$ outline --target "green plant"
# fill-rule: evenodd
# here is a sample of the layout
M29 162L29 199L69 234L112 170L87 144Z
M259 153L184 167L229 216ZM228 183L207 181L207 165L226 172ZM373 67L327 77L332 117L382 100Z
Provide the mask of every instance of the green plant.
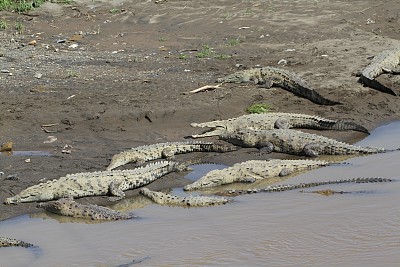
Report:
M121 11L122 10L115 8L113 8L108 11L112 14L120 13Z
M266 113L270 111L271 109L270 105L265 103L261 103L257 104L253 104L247 108L246 107L246 112L249 113L255 113L259 114L262 113Z
M24 29L24 27L22 23L23 22L17 21L15 23L15 29L19 34L23 33Z
M232 56L225 54L218 54L214 55L215 60L216 59L219 59L224 60L229 58Z
M177 58L180 59L188 59L189 56L186 54L180 53L182 54L179 54Z
M228 46L234 46L238 45L243 42L240 38L229 38L231 39L227 39L226 44Z
M166 41L166 37L162 36L161 36L157 39L161 42L162 42Z
M67 73L65 77L66 78L78 77L79 76L77 71L76 71L72 69L69 69L66 71Z
M206 58L211 57L214 52L212 51L211 47L207 45L203 45L202 49L196 54L196 57L199 58Z
M4 20L0 20L0 29L6 30L8 27L8 23Z

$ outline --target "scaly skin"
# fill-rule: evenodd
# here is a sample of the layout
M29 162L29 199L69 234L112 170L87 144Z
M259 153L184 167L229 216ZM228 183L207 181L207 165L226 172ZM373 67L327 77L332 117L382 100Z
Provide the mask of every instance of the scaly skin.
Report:
M323 105L335 105L341 103L334 101L332 101L323 97L317 92L308 85L299 77L295 74L289 71L272 67L264 67L262 68L256 68L240 71L222 78L218 78L217 81L219 83L227 82L234 83L238 83L253 82L256 84L263 84L266 88L270 88L273 86L277 86L282 88L300 97L305 98L316 104Z
M146 188L141 188L140 193L153 201L158 204L165 205L175 206L192 207L200 207L220 205L228 203L230 200L225 198L208 196L190 196L182 197L178 196L150 190Z
M304 171L328 165L329 163L324 161L302 160L283 160L275 159L273 160L251 160L239 163L227 168L220 170L214 170L209 172L198 180L191 184L185 186L183 189L187 191L192 190L203 189L236 182L255 182L256 180L267 179L272 177L285 176L297 172Z
M34 245L26 242L11 238L5 237L0 237L0 247L26 247L24 248L34 247Z
M339 184L348 183L371 183L386 182L390 182L394 180L387 178L372 178L360 178L346 179L330 181L317 182L307 183L294 184L282 185L275 185L269 186L265 188L259 189L237 190L234 189L230 190L226 190L222 192L216 193L216 195L223 196L236 196L245 194L262 193L280 192L298 189L305 188L315 187L323 185Z
M389 151L383 148L373 147L361 147L352 145L332 139L322 136L289 129L257 130L246 129L231 133L227 133L219 136L224 140L240 146L262 148L265 153L277 152L298 155L303 155L315 157L321 154L330 155L339 155L362 154L381 153Z
M44 203L37 204L37 208L42 208L50 212L61 215L66 216L77 218L81 218L95 220L122 220L131 219L135 217L132 213L128 213L120 212L104 207L96 205L84 205L76 202L70 198L63 198L56 201L52 201Z
M64 177L29 187L13 197L7 198L4 203L11 204L21 202L36 202L52 200L63 198L77 198L91 196L102 196L109 195L121 198L125 195L123 191L137 188L146 185L171 172L181 170L183 166L174 162L164 161L149 164L145 166L131 170L113 171L102 171L98 172L70 174Z
M111 170L130 162L137 162L141 163L152 160L163 158L172 158L174 155L179 154L193 152L227 152L236 150L236 148L230 145L219 145L212 142L189 141L187 142L173 142L161 143L150 145L140 146L127 151L122 152L113 156L110 164L107 168L107 170Z
M342 131L349 130L353 130L363 132L369 134L367 129L354 123L340 120L332 120L312 115L289 113L265 113L263 114L250 114L241 116L236 118L200 123L192 123L191 127L202 127L200 128L208 127L213 129L202 134L192 135L193 138L197 138L215 136L221 135L227 131L229 132L233 132L238 130L247 128L257 130L270 130L276 128L282 129L287 128L304 128L320 130L338 130Z
M399 69L394 70L400 63L400 48L389 50L385 50L375 57L374 57L372 61L362 72L360 78L360 82L367 86L386 93L391 94L396 96L397 94L390 88L389 88L374 79L384 73L388 73L399 74Z

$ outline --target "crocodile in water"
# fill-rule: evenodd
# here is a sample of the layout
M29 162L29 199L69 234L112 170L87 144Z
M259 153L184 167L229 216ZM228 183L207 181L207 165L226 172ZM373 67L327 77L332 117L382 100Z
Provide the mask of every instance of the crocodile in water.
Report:
M384 148L374 147L363 147L352 145L319 135L307 133L290 129L258 130L245 129L236 132L226 133L220 136L221 139L243 147L253 147L260 148L265 153L277 152L298 155L304 155L314 157L318 156L319 154L332 155L368 154L377 153L381 153L391 151Z
M205 196L189 196L183 197L164 193L160 192L153 191L143 187L140 191L141 194L149 198L157 204L175 206L194 207L198 207L211 206L220 205L228 203L231 200L226 198L221 197Z
M372 61L361 73L359 81L367 86L386 93L391 94L396 96L397 95L392 89L387 87L381 83L376 80L377 77L384 73L400 74L400 70L398 67L400 63L400 47L395 49L389 50L385 50L375 57L374 57Z
M303 80L295 74L289 71L273 67L264 67L262 68L254 68L246 70L242 70L222 78L218 78L217 82L221 83L226 82L236 83L253 82L256 84L263 84L266 88L270 88L273 86L277 86L282 88L300 97L305 98L316 104L323 105L332 105L341 104L341 103L327 99L321 96L318 92L313 89Z
M15 196L6 199L4 203L9 204L20 202L27 202L55 200L61 198L77 198L89 196L102 196L109 195L121 198L125 195L123 191L137 188L146 185L167 174L174 171L178 171L184 169L183 165L175 162L164 161L152 163L145 166L130 170L105 171L71 174L57 179L29 187Z
M215 144L213 142L191 141L185 142L174 142L160 143L149 145L140 146L120 153L113 156L111 162L107 168L107 170L111 170L130 162L136 162L141 163L152 160L163 158L170 158L177 154L187 153L192 152L227 152L237 150L234 146L229 145L225 145Z
M56 201L45 202L43 203L38 203L37 206L38 208L42 208L50 212L61 215L66 216L77 218L81 218L95 220L122 220L131 219L135 217L132 213L128 213L116 211L106 207L91 204L87 205L81 204L75 201L71 198L63 198Z
M232 132L242 129L250 128L256 130L270 130L276 128L282 129L283 128L304 128L320 130L353 130L363 132L369 134L368 130L362 126L359 125L352 122L348 122L341 120L335 120L327 119L317 116L303 114L289 113L266 113L262 114L250 114L241 116L236 118L200 123L192 123L191 127L202 127L200 128L208 127L212 129L202 134L192 135L193 138L197 138L214 136L222 134L227 131Z
M269 186L265 188L260 189L256 189L238 190L234 189L226 190L221 192L215 193L215 195L224 196L236 196L246 194L250 194L263 192L267 193L276 192L280 192L298 189L305 188L315 187L325 185L337 184L350 183L369 183L390 182L395 180L388 178L379 178L371 177L373 178L367 177L369 178L359 178L345 179L329 181L316 182L306 183L293 184L281 185L275 185Z
M194 190L208 188L236 182L254 182L257 180L265 179L273 177L284 176L297 172L304 171L328 165L329 163L324 161L304 160L286 160L274 159L272 160L251 160L239 163L227 168L219 170L212 170L202 177L193 183L185 186L183 190Z

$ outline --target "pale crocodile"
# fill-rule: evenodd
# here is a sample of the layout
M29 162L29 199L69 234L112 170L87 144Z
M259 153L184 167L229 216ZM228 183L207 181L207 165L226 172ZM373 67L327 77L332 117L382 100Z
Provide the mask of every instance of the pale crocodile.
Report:
M400 47L390 50L385 50L378 55L374 57L372 61L361 73L359 81L367 86L392 95L398 95L394 91L376 80L377 77L384 73L400 74L400 70L398 67L400 63Z
M124 220L131 219L135 217L132 213L126 212L121 212L113 210L109 208L91 204L87 205L81 204L75 201L71 198L63 198L56 201L52 201L43 203L38 203L37 206L38 208L42 208L52 213L59 214L59 215L68 216L76 218L81 218L93 220Z
M20 202L24 202L45 201L71 197L76 198L91 196L101 196L110 195L122 199L125 195L123 191L137 188L146 185L171 172L184 169L183 165L175 162L164 161L152 163L145 166L130 170L106 171L92 172L72 174L50 181L29 187L15 196L7 198L4 203L9 204Z
M395 180L388 178L370 177L367 178L359 178L345 179L329 181L316 182L306 183L293 184L279 185L275 185L269 186L265 188L260 189L256 189L238 190L234 189L226 190L221 192L215 193L215 195L222 196L236 196L246 194L250 194L263 192L267 193L276 192L280 192L298 189L305 188L315 187L325 185L337 184L350 183L373 183L390 182Z
M149 145L140 146L120 153L113 156L111 162L107 168L107 170L111 170L130 162L136 162L141 163L152 160L163 158L172 158L174 155L179 154L193 152L227 152L236 150L236 147L229 145L225 145L215 144L212 142L190 141L184 142L174 142L160 143Z
M158 204L165 205L175 206L192 207L198 207L211 206L220 205L228 203L231 200L226 198L221 197L205 196L187 196L183 197L150 190L146 188L141 188L140 193L153 201Z
M329 163L325 161L303 160L286 160L274 159L272 160L251 160L235 164L232 166L224 169L211 171L193 183L185 186L183 189L187 191L192 190L202 189L238 182L255 182L256 180L267 179L272 177L285 176L294 173L308 170L328 165Z
M192 123L191 127L202 127L200 128L208 127L212 129L202 134L192 135L193 138L197 138L215 136L225 133L226 131L231 132L248 128L256 130L270 130L276 128L282 129L285 128L304 128L320 130L354 130L369 134L368 130L362 126L354 123L341 120L333 120L311 115L291 113L266 113L262 114L250 114L225 120L220 120L201 123Z
M290 129L258 130L245 129L235 132L227 132L220 136L221 139L243 147L253 147L260 148L265 153L277 152L298 155L303 155L315 157L321 154L330 155L370 154L375 153L381 153L391 151L384 148L374 147L363 147L352 145L319 135L299 131Z
M289 71L273 67L265 67L261 68L254 68L246 70L242 70L222 78L218 78L216 82L221 83L225 82L236 83L253 82L256 84L261 84L267 88L271 88L273 86L277 86L282 88L300 97L305 98L316 104L323 105L331 105L342 104L339 102L333 101L325 98L312 88L303 80L295 74Z

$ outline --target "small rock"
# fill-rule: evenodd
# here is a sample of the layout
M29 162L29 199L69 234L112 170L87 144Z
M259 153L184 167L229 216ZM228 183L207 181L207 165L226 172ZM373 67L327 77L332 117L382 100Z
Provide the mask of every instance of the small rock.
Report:
M26 163L30 163L31 161L31 159L29 158L27 159L25 159L25 161Z
M47 140L43 142L46 143L52 143L56 141L57 141L57 137L53 136L48 136Z
M42 74L40 73L36 73L34 76L35 78L40 79L42 76Z
M10 71L5 69L4 69L0 71L2 73L10 73Z
M67 47L70 48L74 49L78 47L78 44L72 44L69 46Z
M37 41L35 40L31 40L33 41L28 42L28 45L36 45L37 43Z
M278 61L278 64L286 65L288 63L287 60L283 59L282 59Z

